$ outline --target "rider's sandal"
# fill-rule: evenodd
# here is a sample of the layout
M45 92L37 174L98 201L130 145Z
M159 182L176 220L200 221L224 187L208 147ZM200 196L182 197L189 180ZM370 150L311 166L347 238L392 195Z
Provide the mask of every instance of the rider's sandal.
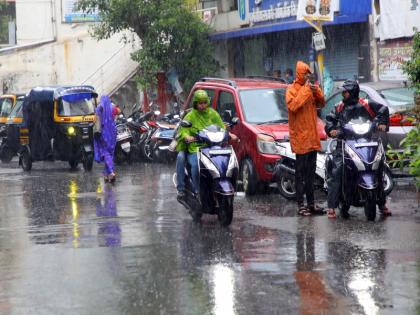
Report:
M328 209L327 211L327 215L328 219L336 219L336 214L334 209Z
M310 211L307 207L303 206L299 206L298 211L298 215L303 216L311 216L311 212Z
M308 208L312 215L322 215L326 214L326 211L321 207L317 205L308 205Z
M382 213L382 216L385 217L392 216L392 212L388 209L389 208L385 206L381 209Z

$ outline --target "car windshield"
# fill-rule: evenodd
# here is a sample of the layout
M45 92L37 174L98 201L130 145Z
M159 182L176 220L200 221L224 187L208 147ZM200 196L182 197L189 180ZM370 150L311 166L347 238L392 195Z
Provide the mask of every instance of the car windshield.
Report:
M403 110L412 108L414 105L414 89L406 88L392 88L390 89L385 89L380 91L381 96L387 100L389 102L390 106L397 110Z
M23 117L23 110L22 112L23 104L23 99L19 99L16 101L16 105L14 106L12 111L9 116L11 118L19 117L19 118Z
M13 104L13 100L10 98L4 98L0 100L0 116L3 117L8 117L12 109Z
M90 115L94 114L95 110L94 101L91 94L87 93L83 93L79 94L68 95L64 96L60 99L58 109L58 116L77 116Z
M245 117L245 121L256 124L261 124L280 123L288 121L288 114L285 102L285 88L274 89L270 88L271 89L265 89L243 90L239 92L243 112Z

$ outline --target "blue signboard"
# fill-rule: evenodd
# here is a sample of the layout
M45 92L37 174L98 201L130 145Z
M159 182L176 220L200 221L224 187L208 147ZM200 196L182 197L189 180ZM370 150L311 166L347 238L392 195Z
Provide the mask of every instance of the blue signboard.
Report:
M249 4L250 20L251 24L260 23L271 23L276 20L287 21L296 20L297 11L298 7L298 0L248 0Z

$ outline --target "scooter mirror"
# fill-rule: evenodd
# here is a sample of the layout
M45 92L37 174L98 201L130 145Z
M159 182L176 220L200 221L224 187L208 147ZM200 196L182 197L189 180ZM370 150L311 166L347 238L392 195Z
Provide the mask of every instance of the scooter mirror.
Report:
M232 126L233 125L237 125L240 121L241 120L237 117L233 117L231 121Z
M182 120L180 124L182 125L180 126L187 128L192 127L192 123L191 122L186 120Z

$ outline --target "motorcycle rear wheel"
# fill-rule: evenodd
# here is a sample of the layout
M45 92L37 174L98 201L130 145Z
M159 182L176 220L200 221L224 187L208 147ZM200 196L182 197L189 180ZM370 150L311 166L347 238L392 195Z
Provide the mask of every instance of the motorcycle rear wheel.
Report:
M30 153L26 150L21 154L20 160L22 168L25 171L30 171L32 167L32 161Z

